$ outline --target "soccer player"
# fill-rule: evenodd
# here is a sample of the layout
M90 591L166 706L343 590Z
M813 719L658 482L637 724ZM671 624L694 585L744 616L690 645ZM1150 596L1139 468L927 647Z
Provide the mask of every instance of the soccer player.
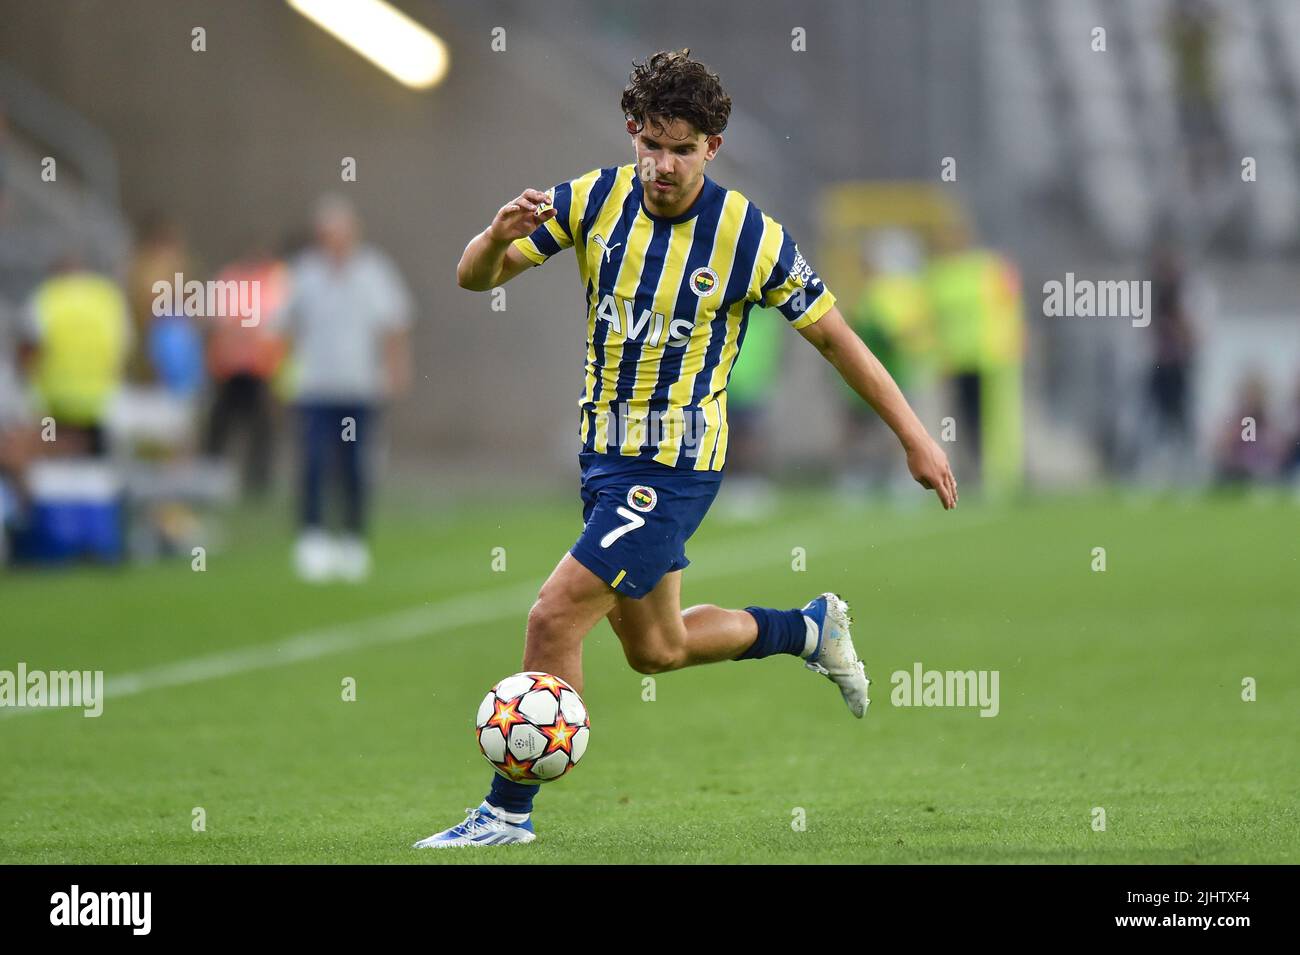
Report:
M742 345L752 307L774 306L898 435L914 479L936 492L946 510L957 504L957 487L944 452L928 434L887 372L850 328L790 234L741 194L715 183L704 171L721 147L732 103L717 77L686 51L657 53L635 68L621 101L636 163L603 168L555 186L551 194L528 188L498 211L490 226L469 242L457 267L459 285L478 292L493 289L564 249L574 248L586 302L587 341L585 385L580 400L580 463L584 529L542 587L527 619L524 670L554 673L582 692L581 647L585 635L604 617L620 640L629 664L640 673L657 673L712 662L790 654L835 683L853 715L861 719L868 707L868 678L852 643L847 603L834 594L821 594L800 609L679 607L686 542L698 527L720 487L727 447L727 382ZM536 838L530 815L537 787L494 775L488 795L460 824L415 843L419 848L529 843Z

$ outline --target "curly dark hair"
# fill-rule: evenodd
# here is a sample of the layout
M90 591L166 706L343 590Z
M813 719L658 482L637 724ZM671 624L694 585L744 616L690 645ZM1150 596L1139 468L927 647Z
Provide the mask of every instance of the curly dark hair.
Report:
M622 93L621 106L626 117L634 122L639 133L652 116L667 123L677 118L691 123L698 131L707 135L720 134L726 127L731 109L731 99L723 89L719 77L703 64L689 57L690 49L678 51L659 51L642 64L634 62L629 84Z

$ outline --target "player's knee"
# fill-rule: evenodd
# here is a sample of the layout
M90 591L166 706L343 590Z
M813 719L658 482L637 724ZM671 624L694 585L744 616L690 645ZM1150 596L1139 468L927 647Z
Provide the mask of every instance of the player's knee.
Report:
M657 674L681 668L684 664L686 655L684 648L677 648L664 644L656 644L647 647L625 648L625 655L629 664L636 672L644 674Z
M535 602L529 612L527 620L527 639L531 642L539 642L551 644L562 644L571 639L580 639L573 626L574 608L567 602L544 593Z
M549 637L560 628L560 614L554 604L539 597L530 608L527 619L527 633L530 639L544 639Z

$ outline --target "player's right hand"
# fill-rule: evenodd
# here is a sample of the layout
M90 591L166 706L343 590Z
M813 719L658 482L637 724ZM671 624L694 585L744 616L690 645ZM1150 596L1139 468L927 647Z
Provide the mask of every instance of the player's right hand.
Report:
M489 236L497 242L510 242L529 235L539 226L555 216L556 212L549 196L544 192L534 189L525 189L522 193L499 210L488 230Z

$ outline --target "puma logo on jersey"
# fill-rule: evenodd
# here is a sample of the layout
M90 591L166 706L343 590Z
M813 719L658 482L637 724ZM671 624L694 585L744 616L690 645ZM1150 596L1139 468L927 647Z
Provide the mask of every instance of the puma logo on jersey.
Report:
M666 346L681 347L688 343L695 324L693 319L676 318L667 323L664 314L644 308L637 317L634 302L607 294L602 299L596 311L596 317L609 323L613 330L631 341L642 341L646 346L655 347L659 345L667 332Z
M604 251L604 258L606 262L610 261L610 257L613 251L622 245L622 242L616 243L612 246L607 245L605 239L599 234L595 234L593 238L594 242Z

